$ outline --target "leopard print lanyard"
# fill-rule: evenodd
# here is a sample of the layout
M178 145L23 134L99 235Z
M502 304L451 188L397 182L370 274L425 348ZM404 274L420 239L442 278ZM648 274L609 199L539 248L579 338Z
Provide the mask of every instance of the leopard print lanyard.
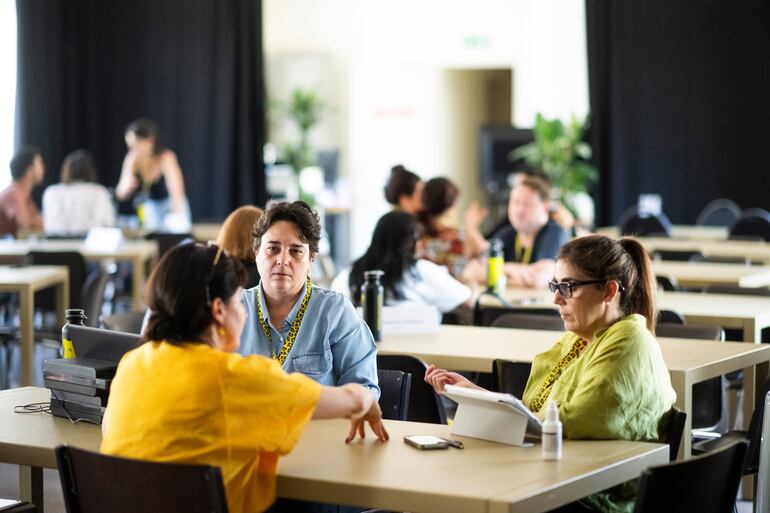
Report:
M272 358L278 361L283 365L287 356L294 344L307 308L312 292L312 283L309 276L306 282L306 293L301 303L296 317L290 328L288 335L279 354L275 353L270 327L267 322L263 313L261 302L262 302L261 287L258 288L257 308L259 321L270 346Z
M535 396L530 405L530 410L537 413L545 403L549 396L553 385L561 375L564 369L580 355L583 349L588 346L588 341L582 338L578 338L567 353L559 361L551 370L544 381L536 392Z

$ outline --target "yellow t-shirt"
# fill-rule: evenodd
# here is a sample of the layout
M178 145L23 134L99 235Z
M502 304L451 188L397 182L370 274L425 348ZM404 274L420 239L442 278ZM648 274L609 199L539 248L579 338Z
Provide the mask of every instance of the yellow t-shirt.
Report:
M275 475L279 456L288 453L296 444L320 397L321 386L302 374L286 374L277 362L263 357L226 353L202 344L175 345L163 342L149 342L126 354L121 361L112 384L103 430L102 452L118 456L166 462L204 464L221 467L230 513L265 511L275 499Z

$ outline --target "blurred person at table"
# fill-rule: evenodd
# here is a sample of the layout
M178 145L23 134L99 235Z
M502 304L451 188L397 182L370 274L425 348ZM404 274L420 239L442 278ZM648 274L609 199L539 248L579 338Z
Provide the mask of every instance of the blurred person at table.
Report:
M97 171L92 155L88 151L80 149L68 154L63 162L60 174L60 183L46 187L42 198L44 231L47 235L68 236L83 236L93 227L103 226L107 227L114 226L116 215L110 195L106 188L97 182Z
M412 215L416 215L422 207L421 198L422 189L424 184L420 177L411 171L407 170L404 166L399 164L393 167L384 190L385 198L396 210L408 213Z
M15 237L20 230L29 231L37 231L42 229L43 223L39 210L32 197L32 190L43 182L45 167L40 149L34 146L26 146L19 150L10 161L10 167L12 182L0 192L0 236L10 235Z
M118 199L123 202L134 196L142 226L148 231L164 230L175 231L188 231L191 223L190 208L186 197L183 174L175 153L161 144L159 128L151 119L142 118L129 124L125 133L125 140L128 150L123 162L120 179L115 191Z
M568 239L568 234L559 224L550 219L550 188L547 182L534 176L524 177L521 183L513 187L509 195L508 212L508 222L493 233L491 239L499 239L503 245L505 265L504 269L510 286L537 288L544 287L554 272L555 258L560 248ZM489 248L490 243L480 233L480 220L476 217L476 225L470 222L466 226L468 239L478 248L483 251Z
M381 278L385 296L384 301L385 305L415 304L436 306L441 313L446 313L462 307L471 308L475 296L473 290L451 276L445 267L437 265L428 260L418 258L416 254L416 242L419 234L417 223L413 216L403 212L393 211L382 216L375 227L370 245L364 254L348 268L339 273L332 284L332 289L347 295L356 305L360 304L361 288L364 282L364 272L370 270L381 270L385 273Z
M422 190L422 207L417 216L420 227L420 237L417 247L417 256L447 268L452 276L463 281L470 281L474 277L465 277L463 274L470 260L479 255L482 249L475 244L476 238L466 238L465 231L458 228L456 206L460 191L456 184L443 176L427 180ZM465 221L466 226L477 227L487 215L487 211L474 202L466 210Z
M257 286L260 280L260 276L254 259L254 232L258 221L265 211L253 205L245 205L234 210L225 220L221 227L217 237L217 245L223 248L232 256L240 260L247 272L248 277L244 288L248 289Z
M237 353L246 314L242 300L242 288L246 275L241 263L216 246L188 244L174 247L161 259L148 284L148 303L152 313L143 337L144 344L123 356L111 386L110 399L102 426L101 452L117 456L166 462L214 465L221 468L230 513L265 511L275 499L275 476L279 457L293 450L310 418L351 418L350 427L345 441L350 442L358 435L364 438L364 423L369 423L379 441L388 440L376 398L364 387L352 383L339 387L322 386L299 373L287 374L275 360L255 355L244 357Z
M348 383L358 383L370 389L374 397L379 397L376 363L376 348L371 332L347 299L339 293L313 285L310 275L310 267L318 252L321 230L319 216L304 201L274 203L260 218L254 231L254 255L261 279L260 284L243 292L247 316L239 350L244 354L259 354L277 360L287 372L300 372L325 385L338 385Z
M656 300L656 282L649 259L643 247L633 239L615 240L601 235L589 235L564 244L559 253L553 278L548 284L567 331L549 350L535 356L522 400L540 419L544 418L546 401L553 400L557 402L565 436L571 439L602 439L656 441L660 438L658 427L675 402L676 396L654 332L657 315ZM597 494L583 501L590 511L630 511L633 507L633 489L627 484L606 493ZM429 366L424 379L442 394L446 383L470 388L480 388L459 374Z

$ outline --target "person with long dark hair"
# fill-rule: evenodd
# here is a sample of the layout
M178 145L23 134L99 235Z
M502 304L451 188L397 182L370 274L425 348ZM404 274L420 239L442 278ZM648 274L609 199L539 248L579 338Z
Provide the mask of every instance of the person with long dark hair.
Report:
M118 199L124 201L135 196L140 223L148 231L162 230L179 231L189 230L191 219L189 205L186 197L183 174L175 153L162 144L160 129L152 120L144 118L133 121L128 126L125 133L125 140L128 150L123 162L120 180L115 190Z
M360 290L364 280L364 272L368 270L383 270L384 274L381 279L385 293L385 303L390 305L407 303L435 305L443 314L465 304L470 306L473 294L472 290L452 277L445 268L416 256L416 243L418 235L417 223L413 216L403 212L393 211L382 216L376 225L369 248L350 268L343 271L336 277L332 285L333 289L347 294L356 305L360 302Z
M301 374L288 374L272 359L254 355L244 357L237 353L246 316L241 293L247 276L240 262L215 245L209 247L195 243L173 247L164 255L150 278L148 286L149 322L143 333L144 344L123 356L111 386L110 397L102 425L102 452L123 457L180 463L206 464L221 468L229 511L233 513L262 512L275 500L275 475L279 457L291 451L310 418L351 418L350 428L345 441L350 442L358 435L363 436L365 423L369 423L379 441L386 441L388 437L375 396L363 386L352 384L336 387L323 386Z
M650 261L643 247L633 239L616 240L599 234L576 239L562 246L557 258L554 276L548 284L567 331L548 351L535 356L522 401L540 417L544 418L546 401L553 400L557 402L565 436L571 439L605 439L655 441L659 440L658 425L673 405L676 398L664 360L654 334L657 315L656 302L657 285ZM633 497L632 488L622 487L581 501L599 511L623 511ZM441 394L446 384L479 388L459 374L429 365L424 379Z

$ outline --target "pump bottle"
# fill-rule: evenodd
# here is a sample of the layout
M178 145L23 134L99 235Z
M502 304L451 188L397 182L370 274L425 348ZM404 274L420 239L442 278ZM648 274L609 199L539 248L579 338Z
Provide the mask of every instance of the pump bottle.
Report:
M545 420L542 424L542 456L544 460L560 460L562 457L562 425L559 419L559 413L557 401L552 400L548 400L546 408L546 416Z

